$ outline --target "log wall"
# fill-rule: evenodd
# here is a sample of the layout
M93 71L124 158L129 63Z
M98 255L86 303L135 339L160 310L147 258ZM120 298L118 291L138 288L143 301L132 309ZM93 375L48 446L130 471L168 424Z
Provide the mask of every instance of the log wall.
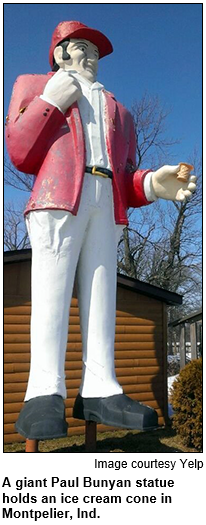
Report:
M159 301L118 286L115 350L115 361L117 377L125 392L129 396L155 408L158 412L160 425L164 423L167 412L166 377L166 365L165 304ZM5 276L4 280L5 296L5 339L4 362L4 426L5 444L25 440L14 430L14 424L22 407L29 373L30 359L30 316L31 312L30 295L30 261L5 264ZM78 304L77 298L74 291L70 312L69 331L65 366L67 391L66 408L66 415L69 425L68 435L72 435L84 433L84 422L72 418L72 408L80 385L82 365L81 358L81 339ZM105 431L109 428L98 424L98 431Z

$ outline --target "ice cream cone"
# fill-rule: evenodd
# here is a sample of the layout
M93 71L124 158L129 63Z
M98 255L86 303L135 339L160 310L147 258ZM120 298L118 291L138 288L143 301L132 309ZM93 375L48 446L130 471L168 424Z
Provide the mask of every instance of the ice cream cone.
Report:
M182 163L178 164L180 165L180 168L177 174L177 178L179 181L186 182L188 181L188 178L190 173L194 168L193 166L187 163L180 162Z

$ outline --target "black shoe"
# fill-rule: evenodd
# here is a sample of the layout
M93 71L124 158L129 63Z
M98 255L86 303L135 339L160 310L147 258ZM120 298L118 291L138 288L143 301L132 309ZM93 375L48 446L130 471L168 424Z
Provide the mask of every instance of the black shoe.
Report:
M29 439L36 439L41 440L58 438L67 436L67 430L68 426L65 419L65 408L63 398L57 395L48 395L44 396L41 396L31 399L25 403L19 415L19 417L15 425L16 430L25 437Z
M78 395L75 401L73 412L73 417L79 419L83 419L88 421L92 421L106 425L122 428L141 430L152 430L158 427L158 419L157 412L152 408L133 400L124 394L115 395L105 398L84 398Z

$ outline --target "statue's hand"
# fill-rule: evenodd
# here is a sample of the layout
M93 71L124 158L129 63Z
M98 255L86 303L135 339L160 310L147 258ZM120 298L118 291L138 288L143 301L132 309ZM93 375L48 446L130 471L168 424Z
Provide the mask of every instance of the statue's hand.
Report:
M154 192L156 196L163 199L175 201L185 201L186 198L190 198L196 189L196 176L192 175L188 175L188 180L185 182L178 180L177 175L181 165L172 166L166 165L156 170L152 175L152 183Z
M60 68L51 78L46 85L44 90L43 95L49 101L55 105L60 108L63 113L75 102L82 96L82 93L80 85L77 80L66 71Z

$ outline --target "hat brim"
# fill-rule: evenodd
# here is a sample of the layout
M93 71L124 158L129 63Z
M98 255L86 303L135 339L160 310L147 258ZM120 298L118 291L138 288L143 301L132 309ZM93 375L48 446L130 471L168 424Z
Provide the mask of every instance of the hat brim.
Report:
M99 51L99 58L102 58L107 55L113 52L113 48L111 43L104 34L96 30L88 28L81 28L74 31L72 35L70 34L69 38L83 38L89 41L95 45L96 45Z

